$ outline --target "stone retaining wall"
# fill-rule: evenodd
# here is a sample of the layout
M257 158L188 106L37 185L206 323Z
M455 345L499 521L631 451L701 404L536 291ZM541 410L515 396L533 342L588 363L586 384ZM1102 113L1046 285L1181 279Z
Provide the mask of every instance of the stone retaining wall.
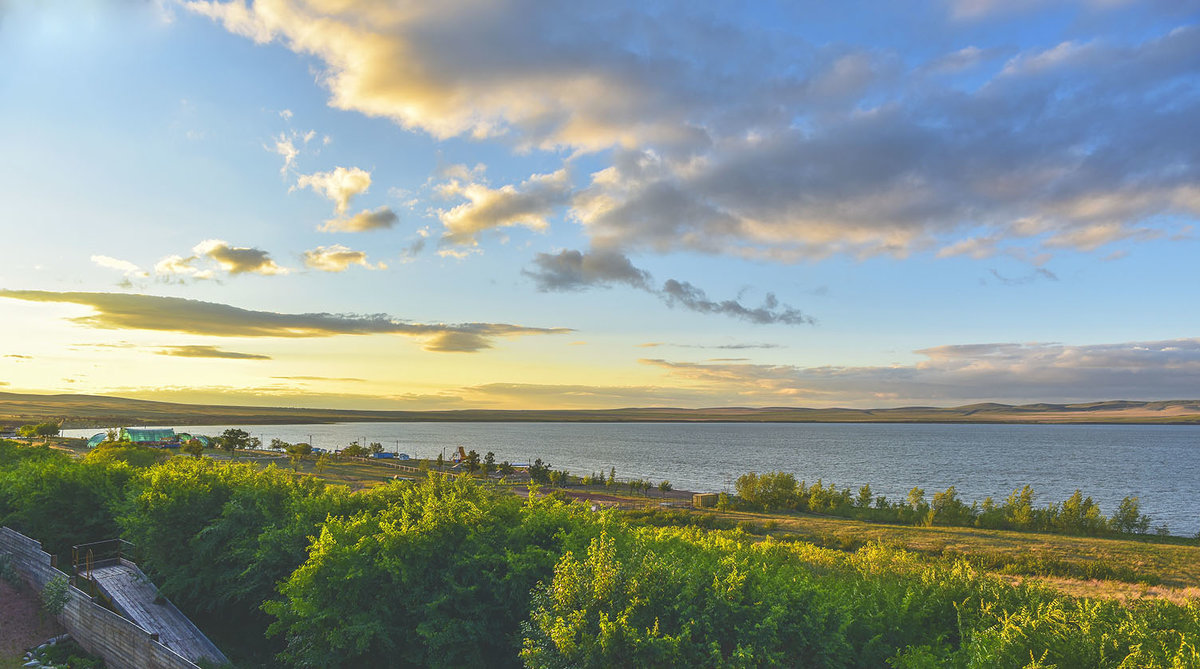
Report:
M197 665L154 640L148 632L125 618L93 602L89 595L72 586L69 599L59 619L74 640L89 652L102 657L111 669L200 669ZM31 587L40 592L46 583L58 576L69 576L51 565L51 556L42 550L40 543L6 527L0 527L0 552L13 555L12 565Z

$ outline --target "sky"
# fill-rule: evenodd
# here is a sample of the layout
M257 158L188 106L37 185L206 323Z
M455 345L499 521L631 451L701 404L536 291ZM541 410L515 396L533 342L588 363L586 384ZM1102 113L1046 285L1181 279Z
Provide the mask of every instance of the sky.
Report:
M858 407L1200 398L1200 0L936 0L905 2L544 2L533 0L0 1L0 392L101 394L185 402L378 409L501 409L760 406Z

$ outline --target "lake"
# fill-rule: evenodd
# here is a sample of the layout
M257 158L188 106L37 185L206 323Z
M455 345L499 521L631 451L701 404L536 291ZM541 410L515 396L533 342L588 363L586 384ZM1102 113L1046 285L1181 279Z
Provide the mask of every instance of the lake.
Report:
M421 457L448 456L458 446L496 454L497 461L527 462L539 457L554 468L582 474L615 468L619 478L669 479L676 488L698 491L732 491L735 479L744 472L787 471L810 483L819 479L856 490L863 483L892 500L903 499L912 486L924 487L927 497L952 485L968 503L991 496L1001 502L1016 486L1033 485L1038 506L1067 499L1077 488L1097 501L1108 516L1125 496L1139 496L1143 513L1151 515L1154 526L1166 522L1173 534L1194 535L1200 528L1200 426L1134 425L1065 425L656 423L355 423L308 425L174 427L179 431L215 435L230 427L239 427L267 443L274 438L332 449L356 440ZM100 430L64 430L68 436L89 436Z

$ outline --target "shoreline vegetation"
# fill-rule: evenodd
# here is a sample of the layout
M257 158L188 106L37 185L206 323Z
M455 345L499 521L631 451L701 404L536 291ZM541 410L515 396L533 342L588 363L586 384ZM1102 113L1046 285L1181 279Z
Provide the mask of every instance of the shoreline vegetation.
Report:
M1149 525L1134 512L1115 525L1084 499L1038 508L1028 491L992 507L997 518L1031 518L1026 531L944 525L937 520L947 510L968 515L951 494L939 497L940 510L922 500L881 504L857 494L794 482L787 474L746 475L722 510L664 506L656 489L592 473L593 486L628 510L597 509L570 487L511 482L421 470L399 481L387 465L363 459L212 448L192 455L118 444L87 451L76 440L54 442L72 452L0 440L0 522L40 539L51 553L67 550L72 543L122 536L138 545L138 562L161 590L203 627L239 666L805 666L1200 667L1200 548L1193 539L1138 534ZM844 501L897 517L841 518L824 512ZM1031 530L1056 527L1067 507L1081 511L1075 534L1047 534ZM536 479L550 481L553 470L543 463Z
M511 410L375 411L280 407L197 405L89 395L44 395L0 392L0 426L55 420L63 429L174 424L201 425L238 424L289 424L353 422L690 422L709 423L732 422L774 422L823 423L827 422L904 423L1200 424L1200 400L1116 401L1064 404L1009 405L989 403L952 407L906 407L871 409L775 407L669 408L630 408L599 410Z

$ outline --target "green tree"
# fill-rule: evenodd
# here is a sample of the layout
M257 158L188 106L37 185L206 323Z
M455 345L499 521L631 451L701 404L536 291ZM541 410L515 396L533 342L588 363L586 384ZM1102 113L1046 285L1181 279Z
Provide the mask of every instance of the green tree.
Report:
M861 509L867 509L872 505L873 494L869 484L865 484L860 488L856 502L856 506Z
M926 525L943 525L958 526L969 525L973 522L975 514L973 508L966 505L958 498L955 486L950 486L947 490L934 494L926 520Z
M468 473L473 474L481 469L481 459L479 453L473 449L468 452L463 465Z
M216 438L216 445L221 449L226 451L231 455L236 455L236 450L240 448L246 448L249 444L250 436L246 431L235 428L228 428L220 436Z
M331 462L331 459L328 454L322 453L318 457L314 463L313 468L318 475L322 475L326 470Z
M383 445L379 442L371 442L368 448L369 454L374 455L383 453Z
M1006 500L1003 506L1006 521L1009 527L1017 529L1033 529L1035 521L1034 492L1031 486L1027 485L1020 489L1015 489Z
M282 598L265 606L277 619L270 631L284 638L283 660L291 666L487 667L515 665L521 641L520 624L528 615L532 588L540 581L549 579L564 542L586 542L579 532L596 521L579 505L567 505L548 499L524 501L514 496L494 493L469 478L433 474L417 483L393 483L377 488L390 499L386 506L350 516L329 518L324 524L306 560L280 587Z
M799 487L794 475L782 472L768 472L761 475L751 472L739 477L735 483L735 488L740 499L752 508L768 510L796 509Z
M547 464L543 463L542 458L538 458L529 466L529 472L532 482L540 484L547 484L550 480L549 476L550 468Z
M342 448L340 452L342 456L351 457L366 457L369 453L368 449L360 445L358 441L352 441L350 444Z
M263 601L277 597L275 587L302 563L311 538L318 534L326 517L356 513L372 498L367 495L354 496L342 486L328 486L315 477L298 477L283 469L207 459L175 458L164 464L139 472L119 518L125 537L139 546L139 564L160 590L205 629L218 631L224 648L226 640L243 653L266 653L268 657L246 663L251 666L267 666L270 655L280 649L264 644L263 636L269 620L259 607Z
M492 472L496 470L496 465L495 454L489 450L484 457L481 466L481 473L486 479Z
M198 439L193 438L184 443L181 447L181 452L192 455L195 458L200 458L204 451L203 443Z
M669 480L664 479L658 484L658 488L660 492L661 496L665 496L666 493L672 491L672 485Z
M1065 533L1096 535L1106 531L1108 523L1101 513L1099 507L1091 497L1083 498L1081 491L1077 489L1071 497L1064 501L1059 508L1059 512L1055 522L1054 530Z
M43 422L41 423L24 425L18 428L18 434L23 437L29 438L34 437L42 437L57 436L60 430L59 424L51 422Z
M1122 534L1144 534L1149 530L1150 518L1140 513L1139 498L1126 496L1121 502L1117 510L1113 515L1110 521L1113 530Z
M289 459L294 469L298 467L299 462L305 457L311 455L312 451L311 444L301 442L294 444L289 444L287 448Z

